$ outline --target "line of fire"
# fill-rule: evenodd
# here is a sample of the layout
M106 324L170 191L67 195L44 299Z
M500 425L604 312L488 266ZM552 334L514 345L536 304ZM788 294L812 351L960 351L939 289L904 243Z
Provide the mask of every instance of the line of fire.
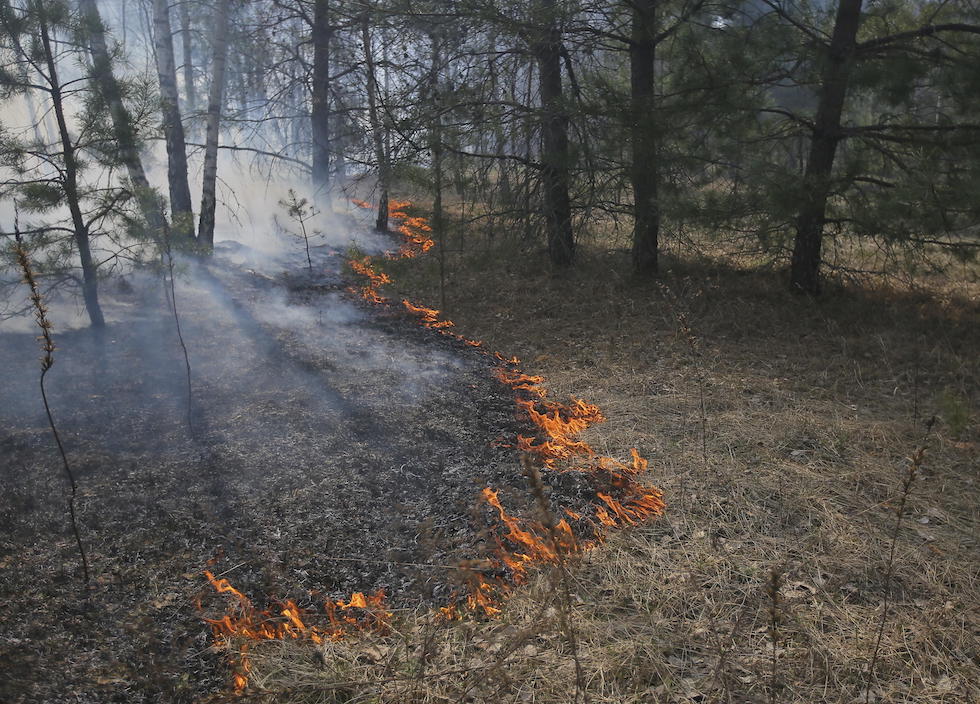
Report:
M346 290L374 306L401 307L423 327L456 340L495 360L494 376L512 392L515 412L534 432L504 441L522 460L530 480L541 482L542 474L577 472L589 475L595 488L592 500L575 507L564 506L560 520L550 514L549 507L539 507L539 515L516 516L508 512L494 487L485 485L479 495L494 536L494 552L489 559L461 561L458 566L460 587L447 602L436 607L440 619L454 620L466 617L491 618L501 613L512 587L523 583L534 568L570 558L602 542L610 529L633 525L661 514L665 507L662 492L642 481L649 464L635 448L629 450L630 459L625 461L601 455L580 436L586 429L605 420L598 406L574 397L567 402L548 400L543 377L522 372L519 359L489 352L482 343L455 333L453 322L441 316L440 311L405 301L391 301L380 290L393 280L379 268L378 260L418 257L435 247L426 218L409 215L410 201L390 201L388 214L401 241L397 249L384 252L380 257L365 255L346 260L356 281ZM249 641L305 638L316 644L365 632L385 633L392 619L383 588L369 594L355 592L347 599L325 599L318 610L306 609L287 599L270 608L259 609L228 580L205 570L203 575L215 592L224 596L226 611L222 616L206 615L217 643L233 653L232 682L236 694L247 690L250 670ZM353 200L354 205L368 210L376 207L367 201Z

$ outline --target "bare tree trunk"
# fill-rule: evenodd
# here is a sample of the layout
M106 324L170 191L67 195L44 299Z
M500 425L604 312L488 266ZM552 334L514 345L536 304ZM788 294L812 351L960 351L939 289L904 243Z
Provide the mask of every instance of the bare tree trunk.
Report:
M166 224L157 195L148 182L138 149L136 133L131 116L122 99L122 92L113 71L104 28L95 0L78 0L83 22L82 31L93 62L92 78L108 107L118 147L118 157L125 167L144 218L154 237L162 236L163 229Z
M184 0L180 5L181 43L183 62L182 69L186 112L192 120L196 111L196 92L194 79L193 47L189 6L189 0Z
M208 109L206 116L206 132L202 196L198 234L199 242L209 250L213 248L216 204L216 187L219 132L224 93L229 17L229 0L217 0L212 23L213 50Z
M827 203L831 189L831 179L837 147L841 138L841 116L857 44L856 39L860 23L862 0L840 0L822 77L820 93L808 160L804 177L803 202L796 219L796 234L791 266L791 287L793 291L818 296L821 286L820 278L821 250Z
M442 98L439 85L439 74L441 62L441 38L437 30L430 35L432 46L430 77L430 93L434 112L430 132L430 148L432 153L434 190L432 226L438 246L438 257L440 281L440 294L441 310L446 308L446 237L443 208L443 175Z
M376 229L383 232L388 231L389 171L384 144L384 135L378 110L377 101L378 89L374 59L369 27L369 18L366 13L362 18L362 40L366 63L369 116L375 154L378 164L378 183L379 193Z
M185 136L180 112L169 5L169 0L154 0L154 34L161 103L161 109L168 156L168 175L171 215L174 233L191 239L194 235L193 208L188 179Z
M643 275L657 272L660 222L660 211L658 203L658 183L659 179L657 137L657 128L653 116L655 97L655 35L657 0L636 0L632 5L632 40L630 46L631 98L631 130L633 147L630 174L632 184L634 205L634 231L632 247L633 270Z
M542 25L539 39L532 44L531 50L537 61L539 72L539 86L541 102L541 136L542 140L541 169L544 214L546 225L549 257L554 266L565 267L574 262L575 249L571 223L571 207L569 193L569 174L568 121L563 102L561 67L561 36L557 21L557 0L537 0L535 6Z
M314 192L314 201L318 200L317 196L327 196L330 184L330 158L331 152L329 111L330 85L329 75L330 67L330 47L333 31L329 23L328 10L328 0L315 0L312 32L313 50L311 123L313 148L312 161L312 180Z
M34 8L38 18L41 42L48 73L48 84L62 149L64 168L64 189L66 201L71 216L75 239L83 274L82 290L84 303L93 328L104 328L105 322L98 298L97 271L91 252L88 226L81 210L77 179L78 173L78 164L74 145L67 124L64 108L62 90L49 34L46 12L40 0L35 0Z

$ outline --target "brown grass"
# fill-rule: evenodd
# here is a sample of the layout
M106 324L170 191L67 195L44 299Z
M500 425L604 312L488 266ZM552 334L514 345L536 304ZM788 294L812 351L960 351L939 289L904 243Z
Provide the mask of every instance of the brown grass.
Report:
M665 518L617 535L569 567L577 656L590 702L862 702L885 597L885 577L896 505L912 454L932 413L940 416L905 509L890 586L890 609L871 683L871 702L980 702L980 558L977 503L977 399L980 338L976 291L937 279L929 291L841 288L818 302L788 296L774 274L733 269L717 263L668 261L661 281L677 302L669 305L658 285L631 278L625 253L586 248L575 271L554 274L541 266L539 251L478 251L450 254L446 312L464 336L485 340L489 348L524 359L526 372L544 374L552 397L574 394L599 404L608 419L586 438L598 451L615 455L634 445L650 460L651 481L664 489L669 504ZM254 693L267 688L260 702L570 702L575 698L576 668L560 623L561 596L547 572L516 592L499 620L437 625L430 614L401 614L392 636L329 644L318 657L312 644L266 643L252 647ZM390 264L399 292L430 306L440 299L435 258ZM699 372L703 377L707 463L703 457ZM698 343L695 351L678 325L678 305Z

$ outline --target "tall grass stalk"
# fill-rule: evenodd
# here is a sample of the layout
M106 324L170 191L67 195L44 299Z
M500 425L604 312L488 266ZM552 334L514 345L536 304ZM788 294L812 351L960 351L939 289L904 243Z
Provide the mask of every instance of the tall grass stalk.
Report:
M884 602L878 630L868 669L864 700L866 704L870 702L872 682L889 613L891 583L893 579L898 536L900 532L905 513L905 508L918 472L921 467L927 447L927 442L925 438L915 451L910 459L908 470L902 482L901 497L899 505L895 510L895 521L891 537L889 555L886 570L884 586ZM927 438L935 422L935 416L927 422L926 434Z
M523 469L538 507L542 523L547 530L555 556L553 578L559 588L560 599L558 612L559 618L559 625L569 646L575 669L575 704L582 700L585 704L589 704L585 674L579 655L577 635L573 618L570 582L567 566L567 551L576 549L574 545L567 545L558 530L558 523L554 514L551 510L540 472L529 456L525 454L521 458Z
M15 215L15 251L17 260L23 273L24 279L30 290L30 299L36 323L42 332L38 339L43 353L41 360L41 370L39 382L40 391L48 422L62 460L64 471L70 487L70 494L68 504L71 525L82 565L84 584L88 585L90 581L89 565L79 530L75 506L77 491L77 484L51 410L45 387L46 375L53 366L55 360L53 354L55 347L51 333L52 326L47 316L47 309L37 283L29 257L19 230L19 222Z

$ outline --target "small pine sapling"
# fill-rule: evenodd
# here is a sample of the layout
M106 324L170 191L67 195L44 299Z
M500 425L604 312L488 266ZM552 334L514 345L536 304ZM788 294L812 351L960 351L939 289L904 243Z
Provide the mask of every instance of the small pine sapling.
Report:
M307 199L299 197L293 189L289 189L287 198L278 200L279 206L285 209L288 217L299 226L299 233L279 225L286 232L303 240L310 273L314 272L310 248L310 241L311 237L323 235L319 230L310 230L307 226L319 213Z

